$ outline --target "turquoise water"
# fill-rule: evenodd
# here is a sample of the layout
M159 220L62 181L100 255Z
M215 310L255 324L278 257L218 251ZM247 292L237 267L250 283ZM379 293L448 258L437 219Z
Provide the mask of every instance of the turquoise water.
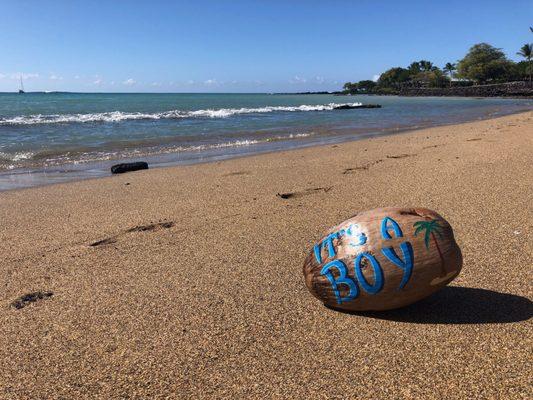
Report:
M88 94L66 93L30 93L22 94L0 94L0 189L21 187L108 174L108 167L118 160L147 160L155 165L198 162L234 156L352 139L396 132L400 130L466 121L507 114L532 108L532 100L509 99L437 98L414 98L363 96L241 94ZM382 109L333 110L333 106L350 103L381 104Z

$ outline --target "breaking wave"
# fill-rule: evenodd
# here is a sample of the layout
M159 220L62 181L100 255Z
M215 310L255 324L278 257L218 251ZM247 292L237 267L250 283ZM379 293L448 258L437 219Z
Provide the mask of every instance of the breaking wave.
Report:
M243 139L216 143L179 145L155 146L140 147L131 149L115 150L110 149L106 150L96 151L89 149L80 148L67 151L56 151L16 152L12 153L4 152L0 152L0 171L5 169L10 170L16 168L32 166L51 166L72 163L76 164L125 158L145 156L153 156L172 153L203 151L207 151L228 148L236 148L263 144L273 142L283 141L306 138L314 136L315 132L309 132L275 136L259 139Z
M254 108L235 108L205 109L190 111L173 110L169 111L155 113L127 112L116 111L100 113L80 114L55 114L45 115L41 114L0 118L0 125L21 125L44 124L69 123L106 122L119 122L129 120L151 120L172 119L195 118L224 118L241 114L267 113L276 112L296 112L319 111L329 111L341 106L350 106L354 107L361 106L363 103L328 103L330 104L318 105L282 106L269 106Z

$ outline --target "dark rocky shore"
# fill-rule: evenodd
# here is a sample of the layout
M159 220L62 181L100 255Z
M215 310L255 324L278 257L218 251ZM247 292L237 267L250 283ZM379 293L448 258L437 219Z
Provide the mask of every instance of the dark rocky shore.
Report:
M438 96L461 97L506 97L533 98L533 84L523 81L494 84L483 85L457 86L438 88L405 87L397 90L392 90L386 93L382 92L363 92L354 94L382 95L386 96L390 95L409 96ZM286 93L274 93L277 95L309 95L326 94L340 96L345 96L349 94L341 91L334 91L332 92L308 92Z
M453 96L476 97L533 97L533 86L526 82L520 81L522 82L514 82L497 84L469 86L442 88L403 88L399 90L398 94L402 96Z
M362 104L356 105L344 104L346 105L337 106L332 109L337 110L345 110L350 109L369 108L381 108L381 105L377 104Z

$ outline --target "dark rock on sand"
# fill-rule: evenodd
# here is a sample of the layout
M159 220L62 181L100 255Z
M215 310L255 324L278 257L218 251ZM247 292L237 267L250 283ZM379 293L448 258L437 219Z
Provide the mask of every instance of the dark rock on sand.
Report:
M354 105L344 104L346 105L342 105L334 107L334 110L344 110L349 109L368 108L381 108L381 105L377 104L370 104Z
M34 292L26 294L18 298L11 303L11 306L17 309L23 309L28 304L32 303L52 297L53 293L49 291L44 292L38 291L39 292Z
M131 163L125 163L114 165L111 167L111 171L113 174L117 174L134 171L148 169L148 163L144 162L133 162Z

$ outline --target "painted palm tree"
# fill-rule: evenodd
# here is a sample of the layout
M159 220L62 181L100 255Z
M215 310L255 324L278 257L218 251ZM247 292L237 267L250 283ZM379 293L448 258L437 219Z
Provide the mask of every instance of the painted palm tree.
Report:
M442 226L440 226L437 219L426 221L418 221L413 224L416 229L413 236L416 236L424 230L424 240L426 248L429 250L430 240L432 238L441 260L441 276L445 276L447 272L445 268L443 255L439 246L435 235L442 237Z
M455 63L451 63L447 62L443 69L444 71L444 72L448 74L450 78L450 86L451 88L452 81L453 75L454 77L454 72L457 68Z
M517 52L517 55L519 55L526 59L528 63L529 81L529 82L531 86L532 80L532 67L531 63L532 59L533 48L532 44L527 44L523 45L519 52Z

